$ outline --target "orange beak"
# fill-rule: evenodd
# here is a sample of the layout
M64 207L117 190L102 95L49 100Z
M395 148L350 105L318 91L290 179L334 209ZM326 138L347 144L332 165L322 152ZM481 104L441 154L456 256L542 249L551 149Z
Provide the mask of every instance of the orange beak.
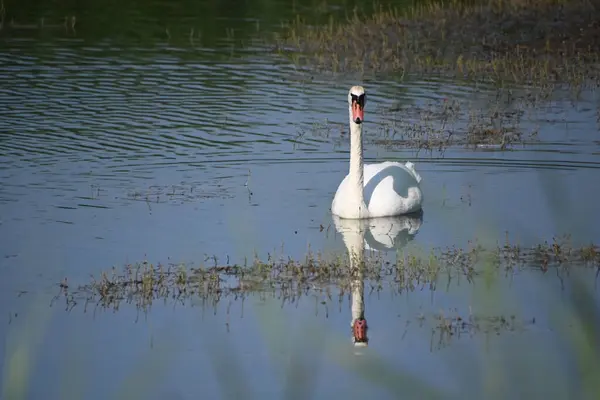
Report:
M353 101L352 106L352 119L355 123L359 124L363 122L364 120L364 110L362 106L358 103Z

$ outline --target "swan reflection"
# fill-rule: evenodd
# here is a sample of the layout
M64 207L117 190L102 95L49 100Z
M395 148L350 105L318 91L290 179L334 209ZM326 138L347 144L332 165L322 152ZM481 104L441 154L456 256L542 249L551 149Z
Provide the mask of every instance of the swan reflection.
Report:
M333 220L337 231L341 234L349 256L351 270L355 271L354 278L351 283L352 298L351 309L351 317L352 339L355 346L368 346L367 324L364 307L364 253L365 249L378 251L399 250L412 240L419 230L422 223L422 211L416 214L368 219L341 219L333 214Z

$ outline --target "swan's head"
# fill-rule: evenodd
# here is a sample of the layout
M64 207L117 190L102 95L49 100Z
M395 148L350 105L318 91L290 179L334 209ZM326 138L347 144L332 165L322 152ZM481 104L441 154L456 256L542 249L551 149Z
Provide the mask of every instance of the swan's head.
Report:
M364 109L366 102L366 96L364 88L361 86L353 86L350 90L348 96L348 101L351 111L351 118L354 123L359 124L364 121Z

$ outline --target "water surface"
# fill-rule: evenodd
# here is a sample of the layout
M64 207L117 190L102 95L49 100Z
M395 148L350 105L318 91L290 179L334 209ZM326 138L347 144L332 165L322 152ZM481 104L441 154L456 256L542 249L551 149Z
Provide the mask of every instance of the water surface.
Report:
M463 281L433 292L424 289L408 293L372 292L365 283L365 310L370 326L370 342L361 359L350 343L350 301L321 304L322 299L309 296L289 305L257 295L236 301L227 299L215 306L198 302L156 304L146 316L126 304L117 312L93 312L80 305L65 313L63 303L48 306L64 276L73 284L88 283L90 275L131 261L182 262L206 265L232 263L278 251L299 259L310 249L329 254L347 251L330 215L331 198L348 168L347 89L362 82L368 90L366 136L378 136L390 117L381 110L393 107L422 107L445 98L458 100L465 108L488 109L495 103L496 88L468 86L436 79L410 80L325 76L298 70L265 47L248 46L259 31L272 29L293 13L277 2L251 2L242 12L228 3L194 2L168 3L157 1L143 9L125 1L122 11L115 3L99 14L91 3L80 8L24 7L5 2L7 12L0 38L0 279L2 329L3 398L110 398L131 395L149 398L233 397L237 395L304 398L390 396L390 389L410 393L411 388L377 371L369 357L379 357L394 370L413 374L431 388L474 396L496 385L489 382L489 369L516 365L522 348L530 349L529 363L556 371L577 361L552 350L564 339L553 324L553 311L568 306L561 278L531 270L499 281L493 289ZM592 220L598 211L596 181L600 167L597 117L598 96L586 91L576 103L561 95L525 110L518 127L524 131L538 130L538 138L506 151L473 150L459 146L447 149L443 155L367 143L366 161L413 160L423 178L424 214L418 230L404 241L407 248L427 249L433 246L463 246L476 238L487 244L505 240L505 234L527 247L566 233L577 243L598 242L600 229ZM429 327L418 327L416 317L454 308L467 315L470 307L487 314L512 314L537 321L518 333L478 335L438 347ZM543 385L544 375L510 368L492 376L500 382L513 382L495 393L519 393L531 387L537 395L563 399L574 387ZM594 271L581 274L599 305ZM299 4L297 10L317 19L327 14ZM63 15L77 15L76 24L63 27ZM329 9L342 13L343 4L332 4ZM499 293L511 294L498 302Z

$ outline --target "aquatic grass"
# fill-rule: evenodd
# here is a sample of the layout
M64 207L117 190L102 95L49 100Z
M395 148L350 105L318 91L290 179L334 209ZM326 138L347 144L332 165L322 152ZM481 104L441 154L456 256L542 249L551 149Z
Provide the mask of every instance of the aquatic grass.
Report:
M229 192L229 188L224 185L218 180L205 182L191 183L180 182L180 184L166 185L152 185L147 188L129 191L126 195L127 200L146 202L149 206L154 203L167 203L178 204L196 201L200 199L210 199L215 198L224 199L233 196Z
M253 260L240 265L219 265L215 257L212 266L195 268L181 264L153 265L146 261L124 266L123 271L112 268L78 288L65 281L60 283L62 296L66 299L68 308L81 300L117 310L119 301L136 304L135 298L141 297L146 311L153 301L182 301L195 297L214 306L226 297L233 301L257 294L266 301L256 311L267 342L284 369L289 390L303 382L307 386L311 381L310 368L319 364L315 359L299 359L301 353L296 354L291 365L280 356L275 343L282 343L287 317L283 304L297 301L301 296L318 293L314 301L340 301L350 292L345 289L358 272L350 264L347 256L308 253L302 260L271 256L262 261L255 253ZM508 235L504 242L487 248L473 241L465 248L453 246L425 251L405 250L398 253L395 264L378 253L368 252L364 262L365 274L371 293L387 286L411 290L436 289L436 283L443 276L492 279L498 270L510 273L524 269L533 269L545 273L550 269L567 272L580 267L600 273L600 247L592 243L576 247L569 236L556 237L550 241L527 247L510 241ZM536 322L535 317L496 313L486 309L486 302L497 302L496 293L485 284L482 291L488 294L476 299L478 312L454 309L406 318L406 328L413 323L431 328L430 351L441 350L464 338L525 331ZM376 354L370 352L362 355L361 362L353 361L344 343L322 326L307 322L302 324L303 339L308 338L323 349L324 355L339 363L340 367L355 372L357 377L393 392L410 390L436 397L449 397L451 393L441 394L438 389L429 385L421 378L395 370ZM583 303L574 312L560 309L556 323L565 336L566 344L572 347L569 355L575 357L587 377L598 369L598 363L592 355L597 349L594 344L598 337L592 327L594 317L587 310L594 301L584 298L585 287L568 293L581 292L578 301ZM505 392L501 383L510 378L502 360L486 353L486 361L481 383L485 394ZM227 375L217 354L211 351L217 375L223 380ZM582 390L587 394L598 393L594 379L586 378ZM234 380L237 389L229 388L224 390L240 390L249 384L238 371ZM538 366L548 373L548 367L534 362L531 366ZM529 390L540 383L536 380L528 383ZM578 316L584 311L588 314L585 320ZM285 293L297 293L297 298L289 297ZM523 353L521 361L531 360ZM104 303L98 301L100 296L106 298Z
M523 332L530 326L536 323L535 317L527 318L518 318L515 314L507 315L489 315L473 313L470 307L468 314L461 313L455 308L445 312L441 311L428 317L421 313L416 319L421 327L428 321L431 326L430 350L439 350L448 346L464 337L472 338L476 335L489 335L487 334L499 335L505 332ZM409 318L407 325L412 322Z
M241 299L248 295L272 296L282 303L293 303L310 294L316 294L331 301L341 302L351 291L352 281L356 279L358 272L357 267L352 267L348 255L332 255L327 257L322 254L309 253L303 260L270 257L263 261L256 257L252 262L239 265L216 265L208 267L195 267L184 264L153 264L146 261L135 264L127 264L120 271L115 268L101 273L98 279L92 276L90 282L77 286L70 285L66 280L60 284L61 292L52 301L64 298L68 311L80 303L86 311L89 307L117 310L124 303L133 305L143 311L148 311L154 302L171 300L184 303L186 299L199 298L203 303L215 306L224 298ZM484 274L484 264L496 271L511 273L526 269L538 270L544 273L551 269L567 274L574 268L595 268L600 274L600 248L595 244L578 247L572 246L569 235L526 248L508 241L491 248L485 248L476 242L470 243L468 248L450 247L432 249L428 251L404 250L398 252L394 263L379 252L369 251L365 258L363 275L369 292L387 289L395 293L425 289L436 290L439 282L445 280L448 286L452 280L466 279L470 282Z
M542 91L530 92L518 96L511 91L502 89L497 92L495 101L491 104L483 105L479 102L468 104L466 100L451 98L431 100L422 105L409 104L380 107L375 111L378 115L379 122L369 129L365 142L371 144L388 148L408 148L420 151L444 153L450 147L460 147L474 149L507 150L539 140L537 128L524 129L522 125L523 118L528 109L535 111L542 95ZM326 121L314 124L311 130L302 130L299 138L310 135L317 138L330 138L337 145L346 140L345 126ZM500 99L512 96L508 104Z
M274 37L280 54L294 54L300 64L310 66L322 71L371 73L386 72L397 72L401 74L436 74L458 78L502 82L512 82L542 85L549 83L566 83L578 87L585 85L598 86L600 74L597 36L600 28L597 22L600 10L596 1L590 0L561 1L555 0L490 0L468 1L451 0L419 2L402 9L375 7L376 11L371 16L359 16L356 10L342 22L330 20L328 24L314 26L299 17L285 25L283 32Z

